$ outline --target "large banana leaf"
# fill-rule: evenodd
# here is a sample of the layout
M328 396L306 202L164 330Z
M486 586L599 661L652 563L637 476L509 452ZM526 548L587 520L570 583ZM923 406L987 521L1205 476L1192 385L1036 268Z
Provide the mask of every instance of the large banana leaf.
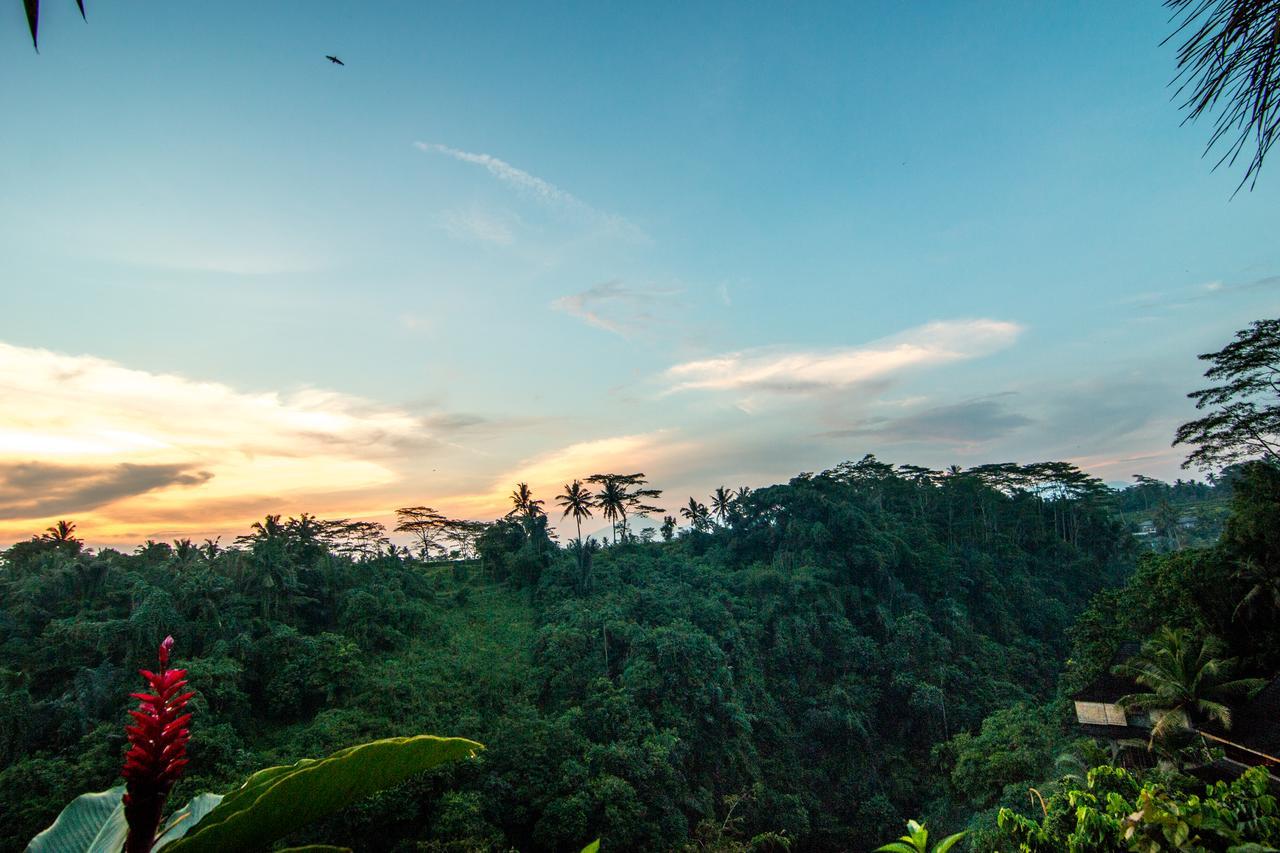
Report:
M394 785L418 773L448 761L474 756L483 746L469 739L422 736L384 739L341 750L324 759L299 761L296 765L269 768L253 775L242 787L228 796L200 822L196 829L166 848L166 853L220 853L224 851L251 851L265 849L273 842L364 797Z
M171 815L157 837L152 849L157 851L182 837L220 804L224 797L218 794L204 793L195 797L184 807Z
M65 807L53 824L34 838L27 847L27 853L120 853L128 833L122 802L126 786L121 785L106 791L82 795ZM153 849L157 850L180 838L222 801L222 795L202 794L174 813L160 831Z

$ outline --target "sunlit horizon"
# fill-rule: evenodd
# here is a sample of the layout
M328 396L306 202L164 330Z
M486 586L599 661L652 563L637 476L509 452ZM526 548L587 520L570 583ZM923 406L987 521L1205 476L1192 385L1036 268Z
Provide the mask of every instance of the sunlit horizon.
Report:
M1185 127L1167 84L1175 61L1160 8L1097 3L1077 9L850 8L590 10L438 9L395 3L379 21L351 18L341 2L316 2L304 16L239 2L198 9L95 6L86 23L71 4L47 4L39 52L15 49L0 55L0 105L24 131L0 137L0 242L6 261L0 336L0 546L26 538L65 517L93 544L133 547L149 539L232 537L268 513L392 521L395 507L421 503L469 520L500 516L517 481L549 500L567 481L605 470L645 471L672 509L719 486L763 486L864 456L933 467L1065 460L1110 483L1188 476L1172 432L1196 411L1184 395L1201 385L1201 354L1275 307L1280 285L1275 175L1237 194L1238 175L1203 159L1204 127ZM3 31L23 33L21 4L4 6Z

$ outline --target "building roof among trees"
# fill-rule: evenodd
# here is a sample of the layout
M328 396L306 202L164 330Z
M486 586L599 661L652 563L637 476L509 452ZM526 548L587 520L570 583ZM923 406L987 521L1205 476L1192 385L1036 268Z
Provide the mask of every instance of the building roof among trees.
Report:
M1137 642L1126 642L1119 647L1101 674L1088 685L1071 696L1074 701L1115 703L1122 697L1138 691L1138 686L1131 677L1113 674L1114 668L1128 660L1140 651L1142 645Z

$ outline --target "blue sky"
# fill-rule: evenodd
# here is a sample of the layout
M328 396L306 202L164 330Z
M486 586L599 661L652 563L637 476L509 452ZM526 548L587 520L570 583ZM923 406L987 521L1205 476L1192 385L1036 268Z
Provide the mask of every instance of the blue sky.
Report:
M1200 158L1208 127L1184 127L1167 85L1175 58L1159 3L646 4L642 6L382 3L91 4L84 24L69 1L46 0L40 54L30 51L18 2L0 6L0 110L0 253L5 258L0 319L0 541L72 514L105 541L238 529L268 510L379 518L410 501L483 518L499 511L507 484L521 477L543 491L605 467L648 471L676 504L719 485L762 484L873 452L890 461L935 465L1065 457L1114 482L1138 472L1175 477L1180 454L1167 446L1203 366L1194 359L1255 318L1274 315L1280 290L1276 167L1233 199L1239 173Z

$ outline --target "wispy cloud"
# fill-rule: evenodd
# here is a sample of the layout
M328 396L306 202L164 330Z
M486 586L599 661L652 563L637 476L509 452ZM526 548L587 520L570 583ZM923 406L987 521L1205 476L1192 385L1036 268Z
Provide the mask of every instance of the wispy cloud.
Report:
M1145 292L1121 299L1117 304L1144 309L1158 308L1163 309L1185 308L1200 301L1239 294L1280 288L1280 275L1270 275L1246 281L1228 282L1219 280L1162 291Z
M470 152L438 143L414 141L414 147L426 153L443 155L461 162L479 166L501 182L545 204L576 212L629 238L644 241L649 239L642 229L620 216L599 210L571 193L542 178L501 159L485 153Z
M616 280L596 285L581 292L561 297L552 302L552 308L578 318L592 326L626 337L649 330L662 321L662 312L674 310L673 298L681 292L675 289L631 288Z
M588 207L585 202L549 182L496 157L487 154L469 152L437 143L427 143L419 141L414 143L415 147L425 152L442 154L459 161L481 166L498 179L520 190L528 192L544 200L574 206Z
M677 364L663 374L671 392L693 390L770 392L802 392L846 387L863 383L883 380L909 369L940 365L983 356L1012 345L1023 329L1015 323L987 319L930 323L868 345L818 350L787 350L779 349L744 351Z
M445 214L443 221L444 230L456 238L469 239L506 246L513 244L515 237L515 229L519 223L516 217L496 213L474 207L466 209L453 210Z
M1033 422L1030 418L1008 409L1002 400L987 398L927 408L898 417L864 419L844 428L821 433L819 437L828 438L860 437L891 444L908 443L924 443L944 445L974 445L1003 437L1016 430Z

